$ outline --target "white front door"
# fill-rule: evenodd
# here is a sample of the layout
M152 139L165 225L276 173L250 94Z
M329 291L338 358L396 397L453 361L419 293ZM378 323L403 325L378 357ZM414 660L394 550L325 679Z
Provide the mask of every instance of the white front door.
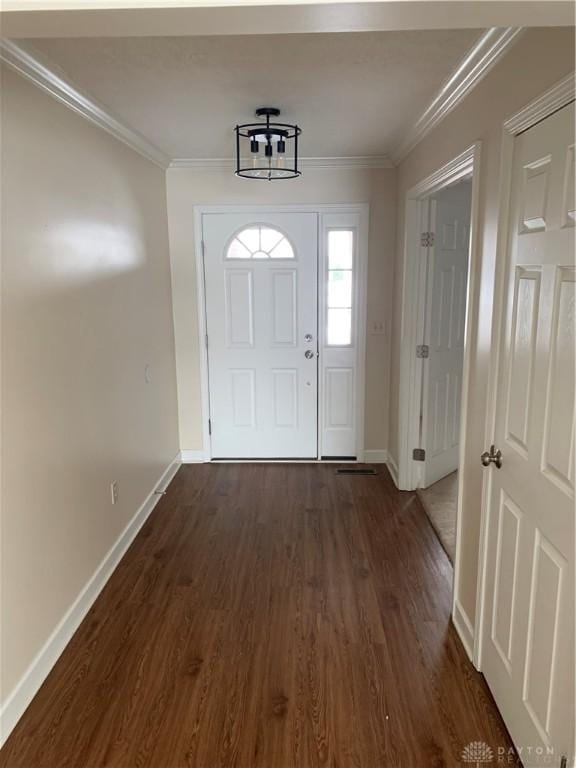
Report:
M425 343L428 347L429 356L424 365L422 423L422 444L425 450L422 486L427 487L458 468L460 417L470 228L471 194L471 182L463 182L441 192L431 201L430 212L431 229L434 234L434 244L429 250L427 286Z
M212 458L317 458L318 296L317 284L318 258L318 222L316 213L277 213L262 215L239 213L203 214L203 231Z
M564 108L515 139L509 244L510 257L497 384L495 447L503 452L502 468L493 463L483 471L489 472L489 516L482 669L525 766L560 765L564 755L567 767L574 765L574 540L574 409L575 327L574 206L574 105Z

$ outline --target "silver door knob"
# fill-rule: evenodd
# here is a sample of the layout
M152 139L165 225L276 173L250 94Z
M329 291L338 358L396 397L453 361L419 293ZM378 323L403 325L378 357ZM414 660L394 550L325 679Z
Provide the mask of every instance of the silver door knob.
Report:
M305 354L306 359L312 359L314 356L314 352L311 350L307 350L306 349Z
M500 449L496 450L494 444L492 444L489 451L486 451L481 454L481 462L484 467L488 467L493 463L497 468L501 468L503 461L503 457L502 453Z
M304 336L305 343L306 342L312 342L313 338L313 336L309 333Z

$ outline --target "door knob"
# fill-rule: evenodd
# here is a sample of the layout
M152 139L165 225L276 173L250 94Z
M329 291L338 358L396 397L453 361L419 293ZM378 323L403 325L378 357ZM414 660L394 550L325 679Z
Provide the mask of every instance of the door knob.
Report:
M309 333L304 336L305 343L306 342L312 342L313 338L313 336Z
M305 354L306 359L312 359L314 356L314 352L311 350L307 350L306 349Z
M489 451L486 451L481 454L481 462L484 467L488 467L492 462L498 468L502 468L503 458L502 453L500 449L496 450L494 444L492 444Z

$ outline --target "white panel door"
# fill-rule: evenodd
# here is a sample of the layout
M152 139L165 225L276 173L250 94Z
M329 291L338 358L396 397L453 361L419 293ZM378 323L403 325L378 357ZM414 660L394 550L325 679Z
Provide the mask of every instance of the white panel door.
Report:
M434 245L429 251L427 286L426 343L429 349L429 358L425 361L423 385L422 442L426 452L422 482L424 488L458 469L460 417L469 246L471 197L471 182L463 182L440 193L431 203L430 217L434 236Z
M244 213L203 215L204 256L212 458L317 458L317 250L317 215L313 213L276 213L256 216Z
M542 754L550 756L545 765L560 766L562 757L567 756L567 766L574 765L574 537L574 420L575 312L574 227L574 105L563 109L518 137L515 142L510 233L510 264L498 376L495 445L503 454L502 468L490 465L488 537L486 591L482 669L525 766L544 765Z

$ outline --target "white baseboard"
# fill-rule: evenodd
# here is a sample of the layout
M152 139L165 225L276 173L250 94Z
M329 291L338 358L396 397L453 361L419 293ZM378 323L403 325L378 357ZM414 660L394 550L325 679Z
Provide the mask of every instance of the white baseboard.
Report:
M388 454L387 450L378 449L380 450L365 449L362 453L362 460L366 463L387 463L388 459Z
M397 488L399 487L399 473L397 463L391 454L388 454L387 466L393 481Z
M204 450L181 450L180 455L180 459L182 463L200 463L209 461L209 457Z
M0 712L0 747L4 743L69 642L121 559L161 497L154 492L158 489L164 490L176 473L180 465L179 455L170 463L136 513L105 556L92 576L45 643L5 702Z
M474 633L474 628L467 614L456 597L453 605L452 620L455 627L469 658L473 663Z

